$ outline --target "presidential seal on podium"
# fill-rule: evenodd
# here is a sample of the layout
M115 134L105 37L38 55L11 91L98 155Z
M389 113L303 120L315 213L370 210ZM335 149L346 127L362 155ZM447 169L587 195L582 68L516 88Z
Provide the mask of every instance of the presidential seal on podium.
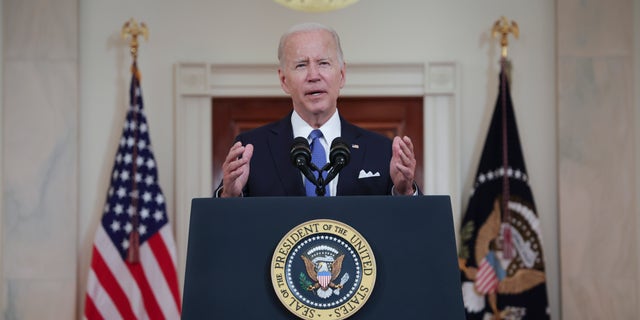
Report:
M290 230L277 245L271 263L271 280L276 294L281 302L290 312L303 319L344 319L353 315L363 306L371 295L376 280L376 265L374 256L371 248L363 236L347 224L335 220L319 219L303 223Z

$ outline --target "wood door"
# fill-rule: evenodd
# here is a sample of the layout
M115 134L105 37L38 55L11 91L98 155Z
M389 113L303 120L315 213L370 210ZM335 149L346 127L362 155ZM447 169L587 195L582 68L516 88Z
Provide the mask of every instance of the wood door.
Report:
M356 125L382 134L390 138L406 135L412 139L417 162L416 175L416 181L422 189L423 175L423 97L358 97L356 98L339 98L338 105L341 116ZM221 166L235 137L240 133L277 120L285 116L292 109L290 98L213 98L213 122L213 174L214 188L218 186L222 179Z

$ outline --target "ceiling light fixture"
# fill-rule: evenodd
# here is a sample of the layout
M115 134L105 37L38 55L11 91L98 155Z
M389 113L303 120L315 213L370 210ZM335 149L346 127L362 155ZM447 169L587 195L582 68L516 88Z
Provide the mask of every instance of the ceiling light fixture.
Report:
M350 5L357 2L359 0L274 0L275 2L280 4L291 9L308 12L324 12L336 10L341 9Z

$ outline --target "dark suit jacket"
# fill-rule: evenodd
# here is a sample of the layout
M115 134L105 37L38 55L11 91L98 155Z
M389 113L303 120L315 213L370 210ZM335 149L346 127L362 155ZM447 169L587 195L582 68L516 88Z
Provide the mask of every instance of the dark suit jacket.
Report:
M241 134L235 139L245 145L251 143L254 147L254 151L250 164L250 173L248 181L243 192L244 196L306 196L302 174L292 163L290 159L290 150L294 139L290 114L283 119ZM392 153L391 140L379 134L358 127L348 122L341 117L341 136L349 145L351 153L351 159L347 166L341 170L339 174L336 195L390 195L393 184L389 172ZM379 176L358 178L361 170L375 174L379 172Z

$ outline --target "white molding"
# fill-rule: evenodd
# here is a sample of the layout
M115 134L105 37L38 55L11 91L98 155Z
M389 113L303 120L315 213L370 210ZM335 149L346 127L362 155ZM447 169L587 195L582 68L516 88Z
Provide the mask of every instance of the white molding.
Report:
M210 197L212 193L212 109L215 97L244 97L251 96L274 97L284 96L277 77L277 64L213 64L197 62L182 62L175 65L176 169L175 189L176 213L176 223L180 279L184 279L184 275L191 199L199 197ZM347 97L362 96L422 96L424 100L424 194L447 194L451 196L456 227L461 205L459 199L460 174L459 95L460 71L455 62L386 63L348 64L347 69L347 82L340 95Z

